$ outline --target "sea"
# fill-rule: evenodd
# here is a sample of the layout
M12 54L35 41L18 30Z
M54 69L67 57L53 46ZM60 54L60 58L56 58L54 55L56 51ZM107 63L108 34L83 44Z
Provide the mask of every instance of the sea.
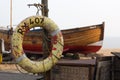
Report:
M103 41L103 45L102 48L120 48L120 37L104 37Z

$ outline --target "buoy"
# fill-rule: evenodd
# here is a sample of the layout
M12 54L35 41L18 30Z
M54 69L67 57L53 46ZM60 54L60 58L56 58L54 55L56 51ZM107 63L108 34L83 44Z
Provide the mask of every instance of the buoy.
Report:
M20 66L25 70L31 73L36 73L45 72L51 69L58 61L61 57L63 50L63 45L64 45L63 41L63 37L61 32L57 25L53 22L50 18L42 16L31 16L27 18L20 23L17 27L13 33L11 42L12 44L12 53L16 60L16 61L19 65ZM52 49L49 56L45 59L41 61L33 61L28 58L27 58L25 54L22 46L24 35L27 32L32 28L34 27L38 27L39 26L45 29L46 29L51 36L52 37L51 39Z

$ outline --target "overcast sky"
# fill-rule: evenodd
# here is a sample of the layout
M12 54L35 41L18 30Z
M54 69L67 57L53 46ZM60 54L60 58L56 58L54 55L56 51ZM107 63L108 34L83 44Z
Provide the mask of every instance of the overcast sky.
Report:
M61 28L59 29L65 29L79 27L86 26L90 25L99 24L103 22L105 22L105 36L118 37L120 37L120 0L48 0L49 12L49 17L53 20L54 20L56 24ZM26 5L29 4L35 3L39 3L42 1L40 0L13 0L13 24L15 25L19 24L22 20L29 16L35 15L36 13L36 8L34 7L30 7L30 8ZM0 3L0 26L5 26L9 25L10 17L10 0L1 0Z

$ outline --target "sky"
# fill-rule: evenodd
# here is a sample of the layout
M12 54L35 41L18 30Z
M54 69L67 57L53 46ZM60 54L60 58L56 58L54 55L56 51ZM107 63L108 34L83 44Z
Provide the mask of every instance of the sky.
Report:
M103 22L105 22L105 33L104 35L108 37L120 37L120 1L118 0L48 0L49 16L59 27L61 29L67 29L71 28L82 27L91 25L100 24ZM41 3L41 0L12 0L13 2L13 24L16 25L20 23L21 21L27 17L31 16L36 14L36 10L38 10L34 7L28 7L27 4L40 3ZM0 3L0 26L6 26L10 24L10 0L1 0Z

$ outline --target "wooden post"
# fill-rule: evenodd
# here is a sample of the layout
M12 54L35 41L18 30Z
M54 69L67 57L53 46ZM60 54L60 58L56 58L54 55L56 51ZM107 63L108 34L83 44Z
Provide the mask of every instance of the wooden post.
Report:
M50 42L48 40L44 39L43 40L43 52L44 52L43 56L46 58L49 54L50 46ZM41 0L41 4L43 5L42 11L42 15L48 17L48 10L49 12L48 7L48 0ZM45 79L43 80L50 80L50 71L46 71L48 72L45 72L44 77ZM49 36L47 31L44 29L43 28L43 33L48 39L48 35Z
M50 43L50 42L47 41L49 40L46 40L43 36L43 49L44 55L43 55L45 59L49 54L50 45L49 47ZM41 0L41 4L43 5L42 9L41 13L42 11L42 15L48 17L48 0ZM43 35L48 38L48 33L44 28L43 31Z
M42 3L44 7L42 9L42 15L48 17L48 10L49 12L48 7L48 0L42 0L41 3Z

